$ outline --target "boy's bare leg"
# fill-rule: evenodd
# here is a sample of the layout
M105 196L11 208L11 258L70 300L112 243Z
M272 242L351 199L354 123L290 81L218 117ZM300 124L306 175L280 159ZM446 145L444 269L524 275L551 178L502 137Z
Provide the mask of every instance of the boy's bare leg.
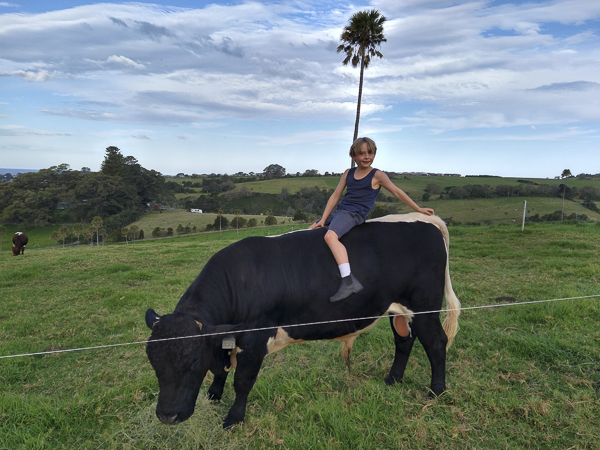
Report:
M336 233L330 230L329 229L325 236L325 240L331 251L340 269L340 273L342 276L342 265L344 265L348 268L346 269L349 273L349 260L346 248L340 241ZM342 277L338 290L330 299L330 301L335 302L348 297L353 294L361 291L363 287L357 279L350 273L348 275Z
M346 248L339 240L338 236L334 231L328 230L325 236L325 241L331 251L338 266L345 263L349 263L349 260Z

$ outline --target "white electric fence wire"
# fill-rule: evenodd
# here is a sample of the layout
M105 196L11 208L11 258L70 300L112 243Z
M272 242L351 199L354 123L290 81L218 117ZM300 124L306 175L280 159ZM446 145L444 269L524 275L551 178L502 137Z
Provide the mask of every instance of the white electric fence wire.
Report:
M237 334L262 331L271 330L281 328L288 328L319 325L347 322L379 319L386 316L373 316L356 318L321 321L307 323L283 325L222 332L206 333L197 335L160 339L103 345L88 347L69 349L20 354L0 356L1 359L62 353L89 350L102 349L116 347L145 344L176 340L188 339L231 334ZM446 309L418 312L414 312L410 314L389 314L388 317L428 314L453 311L461 311L512 306L536 304L570 300L587 299L600 297L600 294L585 296L532 301L475 306L453 309Z

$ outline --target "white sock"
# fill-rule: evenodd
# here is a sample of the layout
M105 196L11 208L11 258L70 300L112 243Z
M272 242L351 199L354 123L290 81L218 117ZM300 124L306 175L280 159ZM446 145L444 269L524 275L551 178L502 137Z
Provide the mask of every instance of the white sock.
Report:
M341 277L343 278L349 276L351 273L350 265L349 263L345 263L338 266L340 273Z

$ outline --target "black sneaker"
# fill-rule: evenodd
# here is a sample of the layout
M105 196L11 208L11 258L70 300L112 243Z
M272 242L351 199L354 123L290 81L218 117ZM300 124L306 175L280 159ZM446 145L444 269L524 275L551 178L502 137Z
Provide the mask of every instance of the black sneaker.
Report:
M361 284L351 273L350 275L341 279L340 285L338 290L330 299L331 302L336 302L344 299L355 293L357 293L363 290L363 286Z

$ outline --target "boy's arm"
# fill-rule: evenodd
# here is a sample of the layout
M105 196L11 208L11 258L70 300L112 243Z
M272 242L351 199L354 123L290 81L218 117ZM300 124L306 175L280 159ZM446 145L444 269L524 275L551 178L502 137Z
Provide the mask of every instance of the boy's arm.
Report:
M416 211L428 215L434 215L434 210L430 208L422 208L417 205L405 192L393 184L387 175L382 171L378 170L375 175L375 181L379 186L383 187L396 197L396 198L404 203Z
M308 228L312 229L324 226L327 219L330 214L333 210L337 204L340 198L342 193L346 186L346 179L348 171L347 169L342 176L336 188L333 193L330 197L326 205L325 210L321 218L315 223Z

